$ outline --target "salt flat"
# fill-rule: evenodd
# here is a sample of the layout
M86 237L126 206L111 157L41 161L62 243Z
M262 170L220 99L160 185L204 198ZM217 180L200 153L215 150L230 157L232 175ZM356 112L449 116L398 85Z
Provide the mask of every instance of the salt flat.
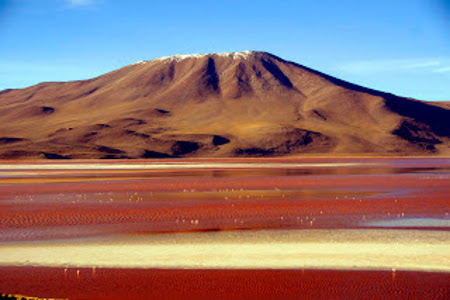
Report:
M0 265L33 266L53 266L150 268L178 268L279 269L317 268L322 269L348 269L405 270L450 271L450 231L402 230L250 230L248 231L154 234L144 235L118 236L101 239L75 239L63 241L22 242L4 243L0 245Z

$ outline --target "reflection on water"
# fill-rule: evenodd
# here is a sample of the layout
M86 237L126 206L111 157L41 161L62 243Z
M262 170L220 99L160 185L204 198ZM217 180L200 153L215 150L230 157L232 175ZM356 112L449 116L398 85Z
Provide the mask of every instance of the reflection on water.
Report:
M324 176L328 175L332 176L347 175L373 175L396 174L445 174L450 174L450 168L440 167L400 167L385 168L375 167L370 168L364 167L324 168L288 168L232 169L196 169L188 170L184 169L176 170L121 170L117 171L109 170L94 170L90 171L82 170L63 170L65 171L46 170L34 171L0 170L0 184L16 183L27 182L27 180L34 179L38 182L57 182L62 181L66 182L84 180L116 180L139 179L148 179L189 178L225 178L242 177L299 176Z

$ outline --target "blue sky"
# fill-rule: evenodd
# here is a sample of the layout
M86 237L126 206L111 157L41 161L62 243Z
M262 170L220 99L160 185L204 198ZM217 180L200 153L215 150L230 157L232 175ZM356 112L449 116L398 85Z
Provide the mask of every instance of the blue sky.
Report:
M263 50L351 82L404 96L427 100L450 100L450 5L444 0L388 0L368 1L364 0L268 1L233 1L173 1L65 0L0 0L0 89L25 87L44 81L61 81L91 78L134 62L177 54L224 52L248 50Z

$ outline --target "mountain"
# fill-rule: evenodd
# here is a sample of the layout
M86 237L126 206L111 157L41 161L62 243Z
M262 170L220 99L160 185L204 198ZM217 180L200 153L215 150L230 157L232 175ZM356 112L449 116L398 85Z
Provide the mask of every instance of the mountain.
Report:
M0 158L139 158L272 156L326 153L333 154L395 155L450 155L450 112L448 105L405 98L355 85L265 52L244 51L230 53L195 55L180 55L139 62L92 79L68 82L48 82L22 89L2 90L0 97Z

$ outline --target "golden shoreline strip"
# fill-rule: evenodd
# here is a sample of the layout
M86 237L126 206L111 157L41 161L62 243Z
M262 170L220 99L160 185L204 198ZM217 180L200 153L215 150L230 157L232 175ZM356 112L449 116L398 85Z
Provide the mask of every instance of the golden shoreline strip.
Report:
M301 268L324 269L358 269L431 271L450 272L450 254L449 250L450 232L444 231L360 230L271 230L262 231L189 233L131 236L118 236L100 240L93 239L39 242L20 242L0 244L0 265L6 266L101 267L136 268L189 268L212 269L218 268L235 269L297 269Z

